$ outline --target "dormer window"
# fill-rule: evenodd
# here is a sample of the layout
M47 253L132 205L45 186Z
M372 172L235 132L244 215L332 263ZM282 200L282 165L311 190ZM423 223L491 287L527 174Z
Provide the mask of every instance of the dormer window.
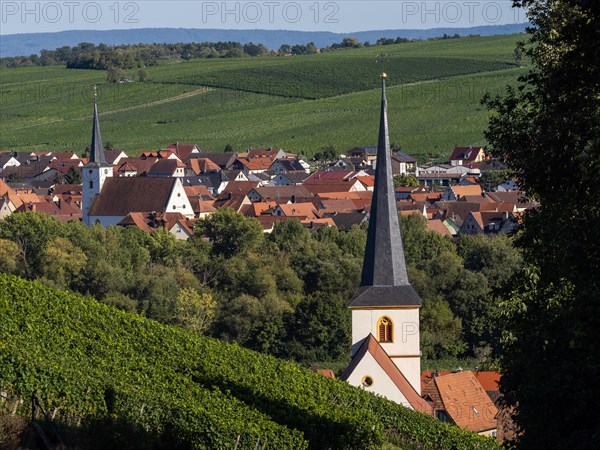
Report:
M389 343L393 342L393 328L392 321L387 317L383 317L379 319L377 326L378 330L378 341L384 343L389 342Z

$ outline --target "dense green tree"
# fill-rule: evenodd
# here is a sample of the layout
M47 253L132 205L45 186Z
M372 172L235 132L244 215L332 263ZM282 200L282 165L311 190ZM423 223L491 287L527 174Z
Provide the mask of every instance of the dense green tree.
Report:
M512 295L503 303L505 336L501 362L504 373L501 386L508 404L516 408L515 420L521 431L519 443L522 448L597 448L600 444L600 415L593 413L600 399L600 391L592 381L600 377L600 352L596 349L600 338L600 238L600 137L600 4L589 0L522 0L514 4L527 8L530 27L530 40L523 53L532 61L533 69L521 79L522 85L516 89L509 89L504 98L488 99L488 104L495 112L490 121L487 137L495 154L504 158L528 196L540 201L541 207L525 214L523 231L517 242L523 249L527 267L515 280Z
M458 254L464 259L464 267L469 270L482 273L486 278L489 285L494 289L502 289L510 279L521 269L522 263L522 257L521 253L513 244L513 239L504 235L491 236L479 235L460 235L457 247Z
M141 82L146 82L148 79L148 72L144 69L139 69L138 72L138 81Z
M87 258L83 251L74 245L66 238L57 237L48 242L42 253L41 264L41 274L55 283L57 287L64 288L70 287L75 281L86 264Z
M60 237L63 231L62 224L54 218L48 215L31 212L24 212L13 214L0 221L0 239L5 239L13 241L19 248L19 259L18 263L21 273L27 277L34 277L41 273L42 259L44 250L49 241L56 237Z
M120 81L125 78L125 72L119 67L115 66L111 66L107 68L107 74L106 78L107 82L112 83L117 83Z
M394 185L395 187L404 186L409 186L418 187L420 184L417 179L414 175L395 175L394 178Z
M199 334L205 332L210 325L214 318L217 304L210 293L200 292L193 288L182 288L177 296L176 311L177 321L182 327Z
M426 262L434 259L443 252L455 252L455 247L450 239L439 234L440 233L431 232L426 229L427 220L420 214L400 215L400 223L405 256L407 264L419 266Z
M109 292L101 301L106 304L117 308L124 311L133 312L137 312L138 303L136 300L127 295L117 292Z
M341 45L346 48L358 48L362 47L362 45L359 40L353 37L347 37L345 38L344 38Z
M196 230L208 238L212 243L212 249L215 254L231 257L239 253L258 248L265 242L264 234L261 226L259 222L255 220L246 218L242 215L229 208L221 208L208 218L197 223Z
M274 243L280 250L288 252L296 251L306 245L311 238L310 233L300 222L299 220L287 220L287 221L276 223L272 232L269 237L269 240Z
M64 178L65 182L69 184L82 184L81 171L79 168L74 167L70 167L66 174Z
M351 319L350 312L347 306L347 299L338 294L327 294L319 292L304 299L296 308L294 312L286 317L285 325L287 342L286 349L287 356L306 363L344 359L348 354L351 343Z
M463 339L462 332L462 325L461 320L454 315L446 300L439 296L433 296L425 300L421 312L420 330L421 346L422 356L427 359L434 359L458 356L466 350L466 345Z
M18 245L11 241L6 239L0 239L0 272L9 273L14 273L17 271L19 254L20 252Z
M251 42L249 43L244 45L243 51L246 54L253 57L258 56L263 56L268 54L268 49L262 44L254 44Z
M512 171L508 170L484 170L479 180L482 189L487 192L491 192L496 190L497 186L511 179L514 175Z

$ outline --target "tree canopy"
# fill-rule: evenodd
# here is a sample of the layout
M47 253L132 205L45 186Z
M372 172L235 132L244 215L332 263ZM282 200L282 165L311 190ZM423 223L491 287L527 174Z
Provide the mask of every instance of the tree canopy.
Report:
M486 99L495 113L490 120L487 136L495 155L503 158L528 196L538 200L542 206L525 215L518 244L523 249L526 267L514 280L511 296L500 306L505 317L502 362L504 374L501 387L507 404L515 408L515 419L520 431L520 447L525 448L597 448L600 443L600 416L594 413L600 392L592 381L600 376L600 354L596 348L600 339L600 238L600 128L600 4L587 0L523 0L514 2L515 6L526 7L531 25L529 42L520 46L533 65L517 89L509 89L502 98Z
M179 326L277 356L307 363L333 364L337 368L343 367L349 360L351 332L349 302L359 286L366 239L366 226L354 226L347 230L323 227L311 232L296 220L278 223L271 234L265 236L259 222L223 207L207 219L197 222L193 235L186 241L178 240L164 228L148 234L134 227L87 227L81 223L62 224L52 217L33 212L15 213L0 222L0 270L43 281L47 285L82 293L126 311L134 311L161 322ZM424 300L422 315L422 347L424 356L429 359L468 357L485 348L496 348L499 330L496 325L497 301L496 288L502 286L511 275L505 271L519 270L520 257L511 246L509 238L466 238L457 245L450 239L427 230L425 219L419 215L402 215L401 223L411 281Z

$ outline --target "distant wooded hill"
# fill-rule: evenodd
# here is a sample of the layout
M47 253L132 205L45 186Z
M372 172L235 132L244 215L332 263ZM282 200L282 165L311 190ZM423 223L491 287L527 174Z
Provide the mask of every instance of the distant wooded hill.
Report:
M74 46L82 41L96 44L117 45L145 43L179 43L229 41L235 41L244 44L251 42L260 42L273 51L284 44L294 45L314 42L317 47L326 47L342 41L344 37L354 37L363 42L368 41L373 43L380 38L393 38L422 39L458 34L462 36L473 34L485 36L520 33L525 30L526 24L507 24L509 25L485 26L466 28L437 28L422 30L412 29L374 30L351 33L313 32L281 30L240 30L148 28L127 30L77 30L49 33L27 33L2 36L0 47L0 57L22 56L36 54L45 49L54 49L66 46Z

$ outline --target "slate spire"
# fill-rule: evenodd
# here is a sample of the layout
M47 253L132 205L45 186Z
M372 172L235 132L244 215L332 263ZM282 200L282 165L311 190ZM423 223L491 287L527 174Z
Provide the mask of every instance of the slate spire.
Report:
M102 143L99 120L98 112L97 107L97 98L96 87L94 87L94 109L93 120L92 139L90 149L90 153L89 164L94 165L101 166L108 165L104 155L104 151Z
M409 283L399 223L392 172L387 112L386 81L387 76L384 72L381 76L382 90L379 137L377 155L375 181L361 281L361 287L354 297L350 306L386 306L421 305L421 299Z

